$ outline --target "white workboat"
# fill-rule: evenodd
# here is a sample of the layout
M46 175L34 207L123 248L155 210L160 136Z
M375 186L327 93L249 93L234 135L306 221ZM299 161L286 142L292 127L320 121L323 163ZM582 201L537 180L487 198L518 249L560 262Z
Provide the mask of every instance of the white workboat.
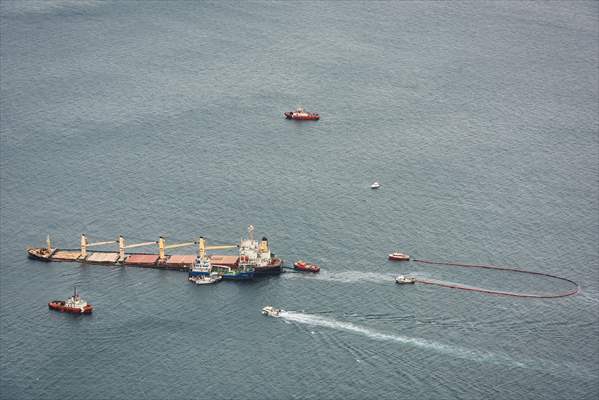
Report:
M191 276L187 279L192 282L198 285L209 284L211 284L219 282L222 278L222 276L217 273L213 272L209 274L211 275L199 275Z
M403 275L399 275L395 280L397 284L413 284L416 282L416 278L414 277L407 276Z
M281 312L283 311L283 310L275 308L272 306L267 306L262 309L262 314L266 316L279 317Z

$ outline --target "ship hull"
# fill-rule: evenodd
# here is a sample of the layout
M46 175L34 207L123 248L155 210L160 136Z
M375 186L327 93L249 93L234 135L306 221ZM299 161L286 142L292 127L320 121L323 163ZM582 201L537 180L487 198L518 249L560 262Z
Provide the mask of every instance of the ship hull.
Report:
M199 271L195 271L191 270L189 273L189 277L202 276L209 276L210 274L210 272Z
M312 114L308 115L298 115L292 112L285 112L284 114L287 120L288 119L302 121L316 121L320 119L319 115Z
M239 281L250 280L254 278L255 273L253 272L236 272L238 273L228 274L223 274L222 276L223 280L232 280Z
M50 262L52 258L50 258L52 253L42 248L31 248L27 249L27 251L29 258L37 260L46 262Z
M77 314L92 314L93 308L90 304L82 308L74 307L69 307L64 305L64 302L60 301L53 301L48 303L49 309L57 311L64 313Z
M282 271L283 260L276 258L274 258L271 263L263 267L259 266L254 266L255 275L259 276L280 274Z
M300 265L294 264L294 269L298 271L306 272L317 273L320 271L320 268L317 266L310 264L304 265Z

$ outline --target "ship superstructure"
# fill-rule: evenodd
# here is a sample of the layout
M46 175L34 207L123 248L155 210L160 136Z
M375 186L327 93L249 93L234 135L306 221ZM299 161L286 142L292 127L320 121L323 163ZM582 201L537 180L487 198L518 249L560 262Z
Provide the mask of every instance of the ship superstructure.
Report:
M265 237L259 242L254 239L254 228L252 224L248 228L248 239L240 239L239 252L239 266L252 266L257 274L276 274L281 272L282 260L273 256L270 250L268 239Z

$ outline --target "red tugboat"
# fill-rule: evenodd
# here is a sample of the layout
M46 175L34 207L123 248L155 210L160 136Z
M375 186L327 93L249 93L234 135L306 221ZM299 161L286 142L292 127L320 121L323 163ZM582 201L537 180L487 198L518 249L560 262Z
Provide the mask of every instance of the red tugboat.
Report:
M294 263L294 269L301 271L308 272L318 273L320 271L320 267L318 265L305 262L306 261L299 260Z
M300 120L319 120L320 117L319 114L305 111L303 108L299 108L294 111L289 112L285 112L284 114L287 119Z
M410 260L410 256L406 254L398 252L394 252L394 253L389 254L388 259L394 261L408 261Z
M91 314L93 310L92 305L87 303L85 300L81 299L75 288L73 296L64 301L60 300L54 300L48 303L50 309L62 312L77 314Z

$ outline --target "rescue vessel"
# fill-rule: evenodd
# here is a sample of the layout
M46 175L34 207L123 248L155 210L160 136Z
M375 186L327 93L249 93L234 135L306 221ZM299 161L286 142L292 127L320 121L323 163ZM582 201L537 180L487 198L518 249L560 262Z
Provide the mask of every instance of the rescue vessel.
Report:
M286 119L301 120L319 120L320 117L319 114L305 111L302 107L298 108L294 111L286 112L284 114L286 118Z
M54 300L49 302L48 305L50 309L62 312L70 313L75 314L91 314L93 310L93 306L81 298L77 292L75 287L73 296L70 297L64 301L60 300Z
M308 263L302 260L301 260L294 262L294 269L301 271L308 272L318 273L320 271L320 267L316 264Z

